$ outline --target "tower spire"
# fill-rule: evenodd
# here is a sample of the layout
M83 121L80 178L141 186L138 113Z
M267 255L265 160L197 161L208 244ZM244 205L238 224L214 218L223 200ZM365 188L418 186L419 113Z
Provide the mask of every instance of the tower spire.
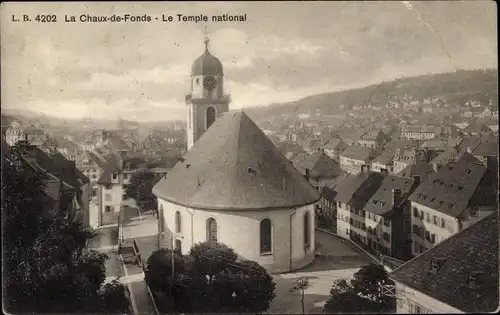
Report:
M208 46L209 42L208 33L207 26L205 26L205 31L204 35L205 33L204 41L207 52L208 50Z

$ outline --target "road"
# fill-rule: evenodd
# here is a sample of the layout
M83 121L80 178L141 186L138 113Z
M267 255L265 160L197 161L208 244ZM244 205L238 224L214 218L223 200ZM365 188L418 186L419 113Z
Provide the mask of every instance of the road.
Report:
M336 237L320 231L316 231L317 253L318 254L313 264L297 272L275 275L273 277L276 284L276 296L267 312L269 314L296 314L301 313L301 292L289 292L294 285L293 280L306 276L309 280L309 288L305 290L305 313L321 313L324 303L329 299L329 292L335 280L352 278L353 274L362 266L371 262L370 258L346 241Z

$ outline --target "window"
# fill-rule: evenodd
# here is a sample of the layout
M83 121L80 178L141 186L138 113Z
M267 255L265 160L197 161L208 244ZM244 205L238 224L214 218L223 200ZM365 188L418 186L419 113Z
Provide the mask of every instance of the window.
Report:
M310 217L309 212L306 212L304 215L303 221L304 227L304 247L305 249L309 249L311 244L310 243Z
M105 195L105 201L111 201L112 199L112 195L108 193L106 194Z
M436 235L435 234L431 234L431 241L434 245L436 241Z
M181 228L181 215L179 211L178 210L175 214L175 221L176 229L176 233L181 233L182 229Z
M414 251L415 253L419 253L419 247L418 243L415 242L413 243L414 247Z
M117 179L117 174L112 174L112 178L115 179Z
M128 175L126 172L123 176L124 180L128 179Z
M441 258L432 258L430 264L430 272L435 273L439 272L438 271L444 263L444 260Z
M111 206L105 206L105 212L110 212L111 210Z
M444 218L441 218L441 228L445 228L446 227L445 220Z
M430 218L430 214L428 213L426 213L426 220L427 222L431 222Z
M216 114L215 109L213 106L209 106L206 111L206 128L208 129L214 122L216 118Z
M263 254L268 254L272 252L272 227L271 220L268 218L264 219L260 222L260 253Z
M212 242L217 242L217 223L215 219L214 218L211 218L207 219L207 241Z
M477 217L478 213L477 214L477 209L473 209L475 208L471 209L470 210L470 216L473 217Z
M418 217L419 215L418 209L415 207L413 207L413 213L414 217Z
M437 216L435 215L433 215L433 223L434 225L438 225L437 220Z

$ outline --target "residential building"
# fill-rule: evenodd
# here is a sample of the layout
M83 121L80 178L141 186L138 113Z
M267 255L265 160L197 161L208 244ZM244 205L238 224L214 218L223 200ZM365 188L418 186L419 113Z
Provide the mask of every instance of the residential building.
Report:
M382 147L383 147L386 142L386 138L384 134L381 129L375 129L363 135L357 142L358 145L364 147L368 147L376 150Z
M432 139L436 137L436 126L432 125L406 125L401 128L401 139L406 140L425 140Z
M499 242L498 213L493 213L474 224L452 236L399 267L390 274L390 278L395 281L395 294L397 298L397 314L426 313L492 313L498 310L499 304Z
M438 243L446 239L488 215L497 208L497 186L496 174L484 167L482 163L466 152L456 163L443 167L436 172L429 175L409 198L412 208L412 235L413 245L412 252L414 256L418 255Z
M365 165L360 173L356 174L350 174L333 188L336 192L335 200L337 203L337 234L341 237L354 240L362 243L367 241L368 234L366 224L366 214L364 208L366 204L371 197L379 188L384 177L384 174L369 171L369 167Z
M336 161L340 161L340 154L345 151L348 147L348 145L340 138L334 138L330 140L322 147L325 153L330 157Z
M367 147L351 146L341 153L340 158L340 165L342 170L349 173L356 174L361 171L361 166L365 165L369 165L374 153L373 149Z
M372 171L376 172L380 172L384 170L388 171L389 173L393 173L393 161L395 153L396 152L390 149L385 149L387 150L382 151L382 153L372 161L371 167Z
M96 195L97 181L101 176L104 169L105 162L104 158L95 152L86 150L81 153L76 159L76 165L78 169L90 179L91 186L93 189L91 193L91 197L94 197Z
M7 129L6 128L5 135L5 139L7 144L11 146L15 145L18 141L23 140L24 140L24 134L23 129L18 121L13 121Z
M88 188L89 180L82 173L77 170L73 161L69 161L60 154L56 153L51 155L47 154L35 146L31 145L26 141L21 141L20 143L23 157L33 170L41 174L46 185L44 189L47 198L45 206L48 211L55 215L82 222L85 226L89 226L88 218L89 202Z
M379 189L371 197L364 207L366 218L365 222L367 231L367 237L362 239L363 244L376 251L389 256L402 260L408 260L411 256L411 205L408 198L420 183L420 179L418 176L413 179L405 178L390 174L384 178Z
M396 149L393 161L393 172L396 174L400 172L409 165L413 165L425 163L430 162L431 158L428 151L421 149L412 148L408 149L400 149Z

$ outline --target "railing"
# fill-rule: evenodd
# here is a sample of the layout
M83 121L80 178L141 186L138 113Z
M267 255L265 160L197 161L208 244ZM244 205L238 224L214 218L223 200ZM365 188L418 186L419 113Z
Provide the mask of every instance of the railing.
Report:
M135 254L136 254L138 263L142 270L144 275L145 275L146 271L146 266L140 253L139 248L135 239L133 239L133 247ZM151 289L145 279L144 278L144 282L146 286L148 293L149 296L151 300L155 311L155 315L161 315L161 314L158 309L156 299Z

